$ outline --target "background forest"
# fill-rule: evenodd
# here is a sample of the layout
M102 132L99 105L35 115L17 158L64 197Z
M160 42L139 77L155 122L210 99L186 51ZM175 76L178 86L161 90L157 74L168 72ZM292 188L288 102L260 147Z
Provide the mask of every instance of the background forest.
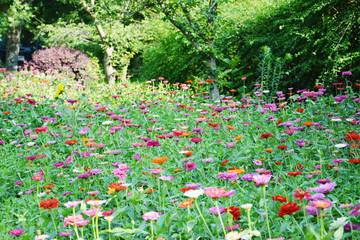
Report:
M240 89L245 85L251 85L260 81L265 84L264 89L281 90L291 87L298 89L313 86L317 81L328 87L337 81L343 71L351 71L356 79L359 74L360 46L359 42L360 12L359 0L246 0L242 1L220 0L199 1L189 0L163 2L159 0L147 1L84 0L80 1L62 0L34 0L30 1L18 0L0 1L1 18L0 31L3 35L2 45L9 56L9 49L16 52L16 34L20 44L24 46L37 42L43 48L64 46L80 50L90 57L92 62L91 74L100 78L104 74L110 83L130 75L133 81L145 81L162 76L171 82L202 81L208 79L215 79L221 91L232 89ZM8 64L6 68L11 69L14 65ZM6 64L4 59L2 65Z

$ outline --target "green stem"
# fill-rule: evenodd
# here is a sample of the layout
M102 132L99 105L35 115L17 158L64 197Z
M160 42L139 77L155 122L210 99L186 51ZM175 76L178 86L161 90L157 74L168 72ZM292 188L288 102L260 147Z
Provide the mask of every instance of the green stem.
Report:
M94 217L91 218L92 222L92 227L94 238L95 240L96 238L96 234L94 224Z
M219 209L217 200L216 199L215 203L217 210L218 216L223 230L225 238L226 238L226 233L223 221L222 220L221 214Z
M78 239L80 239L79 235L77 230L76 219L75 207L71 208L73 209L74 221L74 230Z
M195 205L200 215L200 216L202 219L205 225L205 226L212 238L213 239L215 239L210 230L201 212L198 205L197 200L196 198L195 201Z
M109 239L110 240L111 240L111 234L110 236L111 230L111 223L112 222L108 221L108 227L109 233L108 231Z
M271 233L269 223L268 215L267 211L266 196L266 185L263 185L263 191L264 203L265 213L267 225L268 232L269 234L269 238L271 238Z
M99 234L98 223L98 207L96 207L96 232L97 238L99 238Z
M84 238L83 227L81 227L81 234L83 240Z
M54 219L52 212L51 211L50 215L52 219L55 230L57 233L57 229Z
M302 229L299 225L297 221L295 219L293 215L291 215L292 218L295 223L305 237L305 234Z
M152 235L151 239L153 240L154 239L153 226L153 222L154 221L150 220L151 226L151 237Z
M248 223L250 232L252 231L251 225L250 210L247 210ZM250 233L250 240L252 239L252 235Z

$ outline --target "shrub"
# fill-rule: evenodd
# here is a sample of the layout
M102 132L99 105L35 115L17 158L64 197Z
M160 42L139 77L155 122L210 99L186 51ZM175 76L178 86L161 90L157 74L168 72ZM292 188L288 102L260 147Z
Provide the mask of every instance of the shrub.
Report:
M56 71L60 73L68 75L73 77L78 80L83 80L91 77L89 73L89 68L92 64L91 63L91 59L84 53L75 49L68 48L64 47L50 47L52 48L43 49L33 54L32 59L29 63L29 66L42 72L48 73L50 74Z

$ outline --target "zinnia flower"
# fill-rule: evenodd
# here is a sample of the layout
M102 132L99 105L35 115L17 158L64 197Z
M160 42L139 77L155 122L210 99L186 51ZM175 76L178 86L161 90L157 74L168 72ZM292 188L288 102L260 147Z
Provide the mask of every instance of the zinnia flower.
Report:
M52 209L58 208L59 204L59 203L58 199L54 198L51 199L43 200L40 202L40 207L46 210L46 208L49 212L51 208Z
M23 234L25 230L23 229L17 229L10 231L10 234L14 236L19 236Z
M262 186L267 185L270 180L272 176L273 175L267 174L265 175L254 175L252 180L257 184L255 185L260 185Z
M160 216L158 212L150 211L152 212L148 212L146 213L142 216L144 221L151 220L157 220Z
M226 188L209 187L210 188L205 188L204 191L205 194L214 199L216 199L224 197L228 197L232 195L237 192L234 190L232 190L227 192L225 189Z
M279 217L286 215L290 215L300 210L301 209L300 205L296 204L298 203L292 202L290 202L281 206L278 214Z

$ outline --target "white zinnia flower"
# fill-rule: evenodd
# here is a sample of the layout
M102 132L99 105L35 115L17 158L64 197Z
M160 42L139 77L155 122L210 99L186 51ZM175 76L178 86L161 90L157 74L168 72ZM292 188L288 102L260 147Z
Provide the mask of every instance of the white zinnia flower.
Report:
M333 230L335 230L346 225L348 221L348 217L340 217L342 218L337 218L335 221L330 224L330 228Z
M236 231L232 231L226 234L226 240L237 240L241 238L242 237L240 233Z
M339 143L341 144L336 144L335 147L340 148L344 148L348 146L348 144L346 143Z
M190 198L196 199L200 196L204 194L204 193L203 189L199 189L195 190L190 190L185 192L184 195Z
M240 205L242 206L240 207L246 210L249 211L253 205L249 203L247 204Z
M103 125L110 125L114 122L112 121L106 121L101 124Z

